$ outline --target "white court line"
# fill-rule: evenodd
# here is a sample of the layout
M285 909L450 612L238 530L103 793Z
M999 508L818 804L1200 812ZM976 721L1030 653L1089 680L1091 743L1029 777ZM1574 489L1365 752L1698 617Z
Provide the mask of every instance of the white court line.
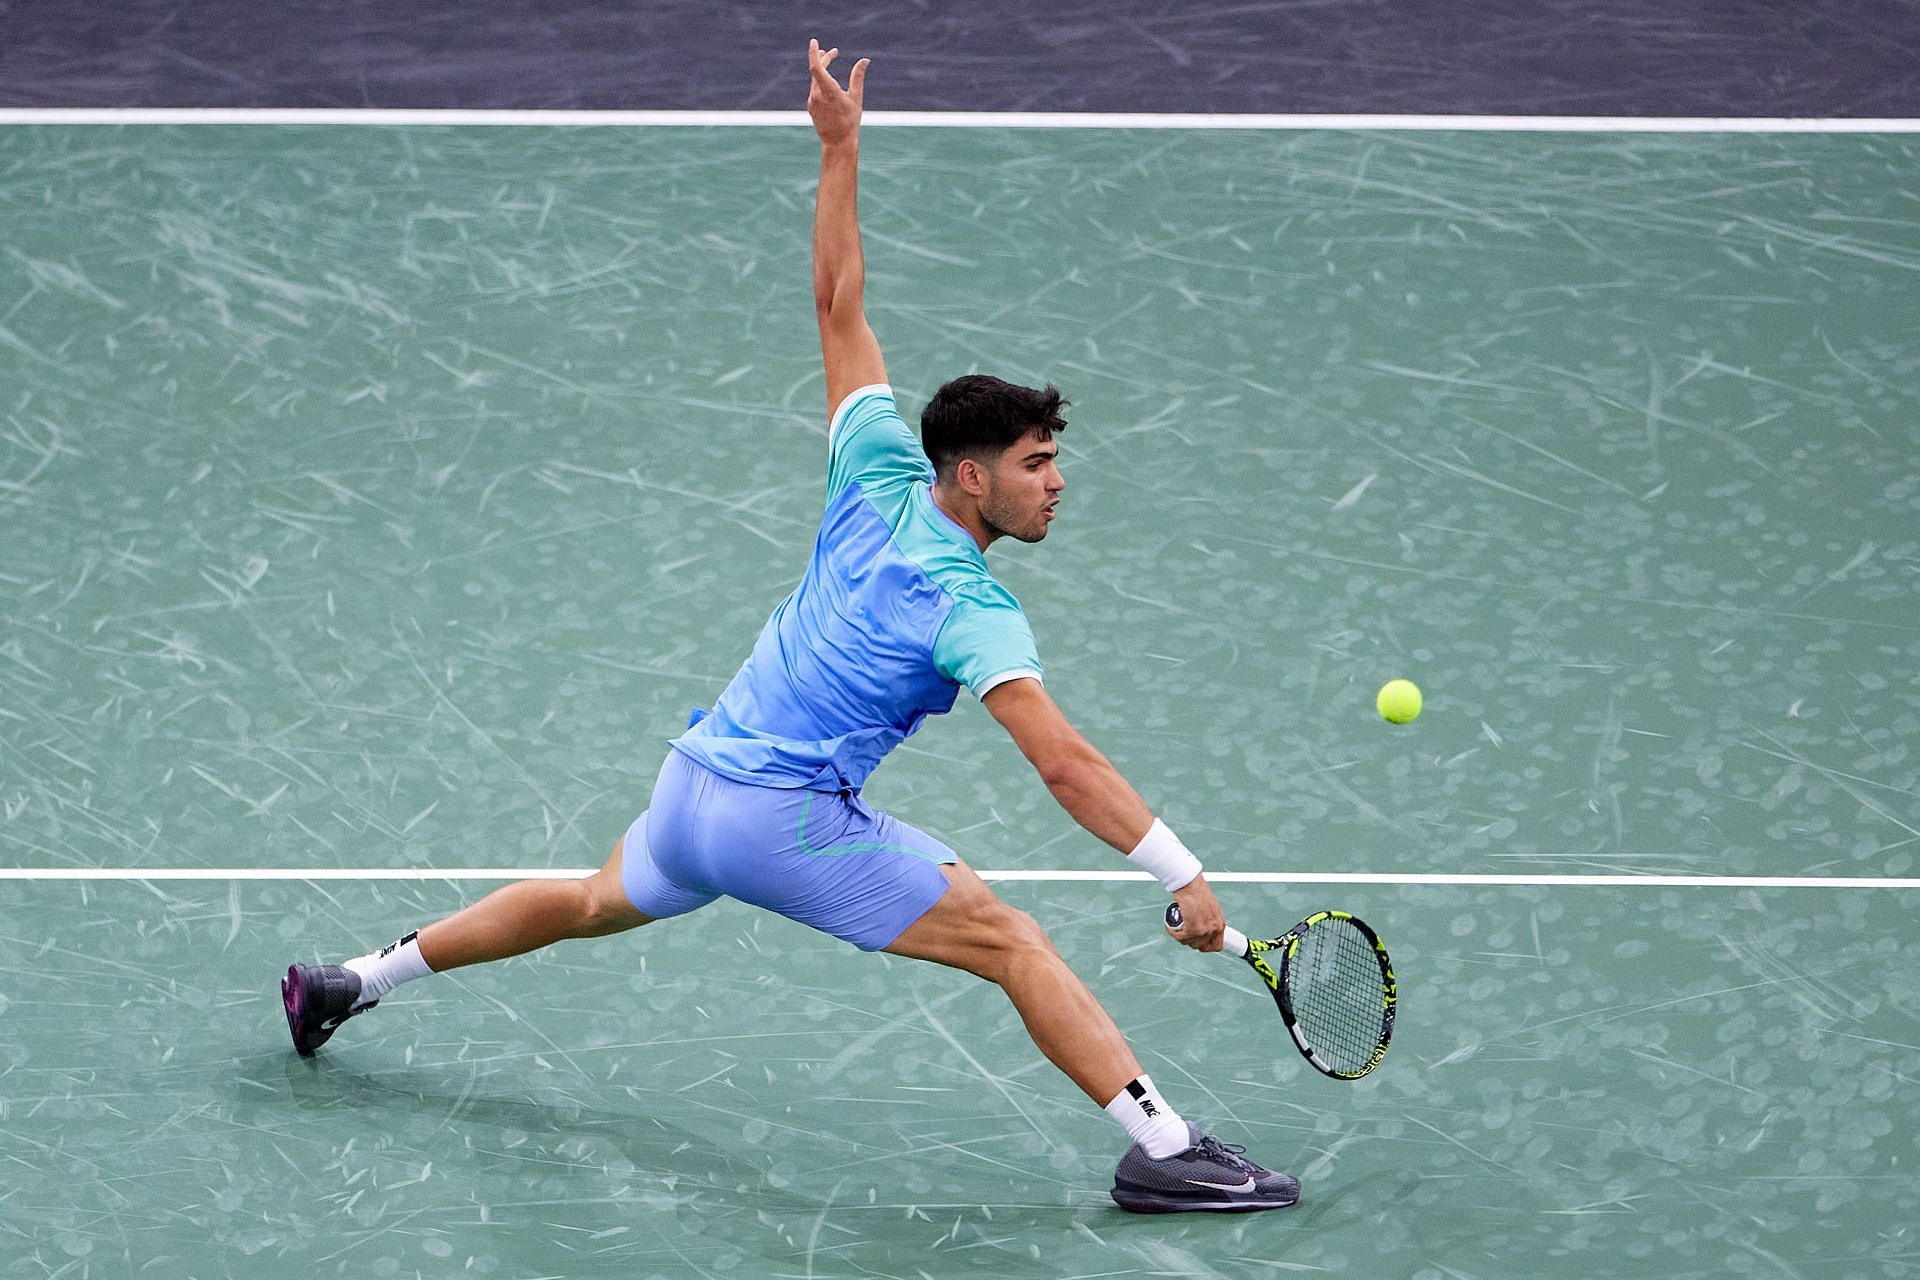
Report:
M1398 130L1486 132L1805 133L1920 133L1920 118L1613 117L1373 114L1254 114L874 111L865 113L862 123L874 127L1253 130ZM0 108L0 125L205 125L488 126L810 127L805 111L654 111L300 108L142 108Z
M1211 883L1406 885L1701 887L1734 888L1920 889L1920 878L1869 877L1648 875L1533 875L1511 874L1256 872L1208 871L1206 876ZM0 867L0 880L93 881L509 881L527 879L573 879L592 874L596 868L40 868ZM983 880L1007 882L1108 882L1152 880L1143 870L978 870Z

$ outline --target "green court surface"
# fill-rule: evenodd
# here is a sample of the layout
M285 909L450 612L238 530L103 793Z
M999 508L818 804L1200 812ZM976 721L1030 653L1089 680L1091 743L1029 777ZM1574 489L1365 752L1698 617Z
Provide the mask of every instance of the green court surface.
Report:
M1911 137L871 129L863 153L869 311L909 417L941 380L977 367L1068 394L1062 513L1046 542L989 554L1032 618L1055 698L1215 870L1534 876L1522 886L1224 884L1230 918L1259 933L1336 904L1379 924L1398 961L1404 1012L1386 1066L1355 1087L1321 1079L1300 1063L1245 969L1162 939L1148 883L1004 882L1110 1007L1173 1102L1306 1184L1298 1209L1249 1217L1131 1218L1104 1197L1122 1135L1039 1058L998 992L961 975L872 956L739 906L407 987L307 1062L289 1051L274 984L288 962L356 955L491 888L437 869L596 866L646 800L666 740L722 687L804 565L824 493L825 403L807 291L814 143L805 129L37 128L0 129L0 864L0 1014L0 1276L891 1276L1900 1277L1920 1274L1920 1019L1912 887L1920 809L1920 225ZM986 868L1044 874L1121 865L1059 810L990 719L965 697L888 761L868 795ZM1858 876L1846 889L1566 885L1557 875ZM139 871L416 869L420 880L139 880ZM1380 723L1373 690L1404 674L1427 691L1414 726Z

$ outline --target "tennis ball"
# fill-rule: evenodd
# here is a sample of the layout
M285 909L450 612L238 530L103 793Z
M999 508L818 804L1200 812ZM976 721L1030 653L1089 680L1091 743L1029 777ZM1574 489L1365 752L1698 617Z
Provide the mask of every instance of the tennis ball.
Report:
M1423 702L1421 691L1412 681L1404 679L1394 679L1383 685L1377 696L1376 705L1380 715L1389 722L1400 724L1409 723L1418 717L1422 710Z

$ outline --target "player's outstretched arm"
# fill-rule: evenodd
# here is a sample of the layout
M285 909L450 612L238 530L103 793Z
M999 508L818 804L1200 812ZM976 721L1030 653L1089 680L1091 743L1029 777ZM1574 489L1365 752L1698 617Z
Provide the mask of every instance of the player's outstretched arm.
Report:
M1198 865L1115 767L1072 726L1038 680L1021 678L999 684L987 692L983 704L1012 737L1060 805L1087 830L1159 878L1181 908L1184 926L1172 935L1186 945L1206 952L1220 949L1224 919L1218 903Z
M867 59L860 59L851 70L848 85L843 89L828 69L839 50L822 50L817 39L809 42L810 88L807 106L822 145L822 160L813 236L813 281L816 311L824 355L829 415L835 411L849 393L862 387L887 382L880 349L863 313L864 267L857 213L858 144Z

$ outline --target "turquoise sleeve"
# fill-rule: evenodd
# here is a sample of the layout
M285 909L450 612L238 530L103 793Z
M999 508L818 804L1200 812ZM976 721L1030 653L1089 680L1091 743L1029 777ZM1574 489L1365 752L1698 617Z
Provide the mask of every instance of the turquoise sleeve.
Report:
M869 492L894 484L934 480L932 469L916 437L901 417L889 386L875 385L854 391L841 405L831 426L827 495L829 503L850 484L859 483Z
M971 593L957 601L936 638L933 663L941 675L980 694L989 680L1017 671L1042 679L1043 671L1032 632L1021 608L1010 594L1001 589L996 592Z

